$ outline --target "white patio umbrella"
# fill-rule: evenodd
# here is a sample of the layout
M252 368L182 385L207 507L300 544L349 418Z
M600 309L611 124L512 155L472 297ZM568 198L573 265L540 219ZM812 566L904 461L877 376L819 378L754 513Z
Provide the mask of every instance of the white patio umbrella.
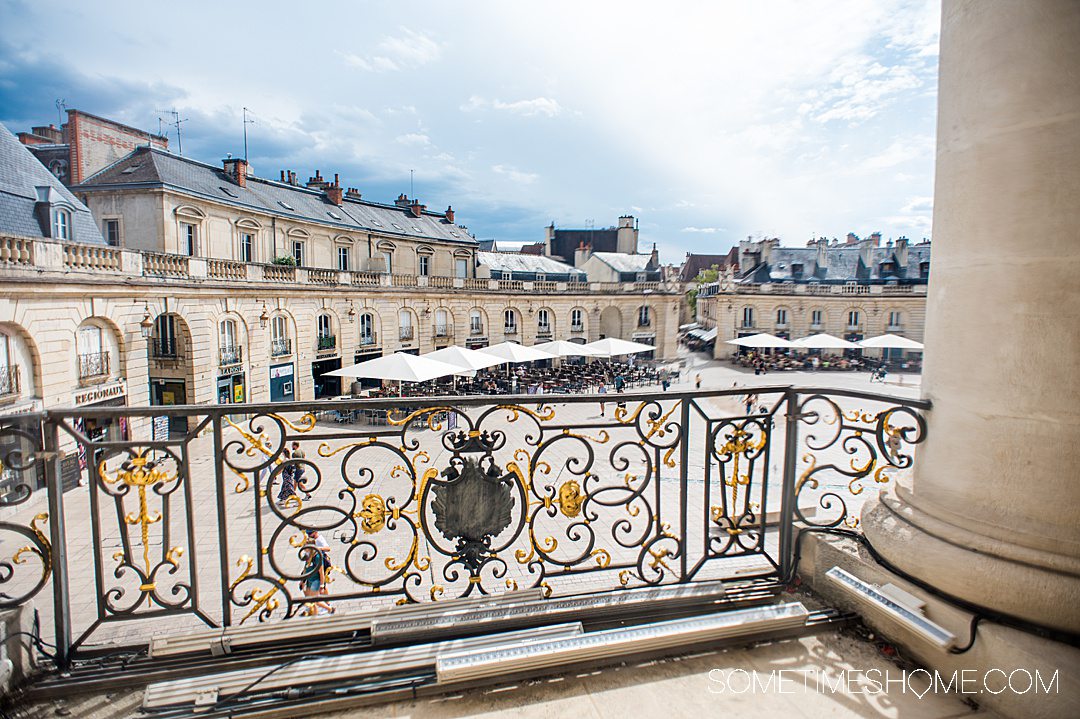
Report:
M810 349L860 349L860 345L853 342L824 333L821 333L794 340L794 345L801 348Z
M431 359L456 365L467 370L478 370L502 364L504 360L479 351L457 346L452 346L427 353L421 356Z
M465 368L450 363L406 353L398 352L325 373L332 376L418 382L461 373Z
M556 355L538 349L534 347L526 347L513 342L503 342L492 346L481 348L476 351L502 360L497 364L506 363L521 363L553 359Z
M656 350L656 346L636 342L628 341L616 338L606 338L588 344L584 346L596 352L598 356L609 357L634 354Z
M559 357L580 356L600 356L596 350L590 348L586 345L563 340L558 340L537 345L533 348L546 352Z
M864 348L893 348L911 350L923 350L925 346L921 343L901 336L890 334L885 334L879 336L860 341L856 344Z
M790 341L767 333L760 333L754 335L728 340L725 343L741 346L755 348L790 348L799 346Z

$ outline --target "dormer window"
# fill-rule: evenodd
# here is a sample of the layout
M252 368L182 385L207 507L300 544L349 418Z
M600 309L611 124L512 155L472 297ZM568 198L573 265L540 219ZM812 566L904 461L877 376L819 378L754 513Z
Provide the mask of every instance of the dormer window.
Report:
M924 278L928 277L930 264L929 262L921 262L919 266L920 268L920 275Z
M796 279L801 278L803 274L804 268L803 264L791 264L791 276Z
M67 241L71 239L71 215L69 211L61 208L54 208L52 214L52 238Z

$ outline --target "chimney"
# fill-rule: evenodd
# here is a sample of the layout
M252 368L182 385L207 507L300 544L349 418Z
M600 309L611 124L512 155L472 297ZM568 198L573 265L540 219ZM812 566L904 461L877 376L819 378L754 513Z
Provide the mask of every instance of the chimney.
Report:
M848 232L846 238L846 245L853 245L858 243L860 238L852 232Z
M452 206L448 206L447 211L446 209L445 215L447 222L453 224L455 215Z
M286 181L286 171L281 169L280 174L280 182L285 183Z
M574 267L579 268L588 260L591 255L591 245L587 245L583 240L579 245L574 254Z
M426 206L421 204L417 199L413 199L408 206L411 216L415 218L419 218L424 210L426 210Z
M873 247L880 247L881 240L882 236L880 232L876 231L870 234L868 239L873 241Z
M817 251L815 260L816 264L816 269L821 270L827 269L828 263L827 257L828 257L827 251L829 244L827 238L822 237L817 240Z
M650 258L648 266L651 269L659 268L658 251L656 243L653 243Z
M223 160L223 170L228 177L240 187L245 187L248 170L248 164L246 160L239 158L234 158L229 156Z
M405 208L409 206L409 200L406 194L401 193L395 200L394 204L399 207Z
M361 199L361 195L360 191L356 188L348 188L344 195L350 199L359 200Z
M343 196L343 191L339 183L339 175L335 174L333 183L327 186L325 189L327 197L332 203L339 206L342 204Z
M307 187L311 189L324 189L330 185L322 177L320 171L316 170L315 176L310 178L306 184Z
M896 240L894 251L894 255L899 268L903 268L907 266L908 260L908 256L909 240L905 235Z

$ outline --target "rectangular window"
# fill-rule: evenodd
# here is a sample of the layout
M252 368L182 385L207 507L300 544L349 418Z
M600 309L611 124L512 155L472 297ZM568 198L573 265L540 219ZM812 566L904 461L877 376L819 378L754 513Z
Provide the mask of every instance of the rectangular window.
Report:
M816 327L820 327L823 323L823 312L820 310L813 310L811 314L811 325Z
M787 309L778 309L776 315L776 324L779 326L783 326L787 325Z
M430 257L426 255L419 255L419 276L428 276L430 267Z
M197 229L194 224L186 223L181 223L181 251L189 256L195 256L197 247Z
M380 253L384 260L384 269L385 273L393 273L392 251L384 251Z
M890 328L899 328L901 325L901 312L894 311L889 313L889 319L888 323Z
M463 279L468 277L468 259L455 259L456 277Z
M858 326L860 322L860 313L857 311L849 311L849 315L848 322L849 326L854 327Z
M120 246L120 224L119 220L113 219L104 221L105 229L105 238L108 244L112 246Z
M743 311L743 321L742 326L746 328L752 328L754 325L754 313L753 308L749 307L745 307Z
M304 251L305 249L303 241L293 241L293 255L297 267L300 267L304 266Z
M253 249L254 239L252 234L248 233L241 233L240 238L240 261L247 263L253 262Z
M347 246L338 246L337 250L338 258L338 269L341 271L349 271L350 267L350 248Z

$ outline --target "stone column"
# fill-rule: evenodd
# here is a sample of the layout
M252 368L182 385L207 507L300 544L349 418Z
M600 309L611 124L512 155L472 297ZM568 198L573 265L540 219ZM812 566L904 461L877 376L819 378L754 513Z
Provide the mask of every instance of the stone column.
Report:
M1080 632L1080 40L1080 4L1073 0L944 0L942 27L933 254L927 311L923 396L933 402L926 441L918 450L912 489L886 494L863 511L866 537L890 561L942 590L979 605L1059 629Z

